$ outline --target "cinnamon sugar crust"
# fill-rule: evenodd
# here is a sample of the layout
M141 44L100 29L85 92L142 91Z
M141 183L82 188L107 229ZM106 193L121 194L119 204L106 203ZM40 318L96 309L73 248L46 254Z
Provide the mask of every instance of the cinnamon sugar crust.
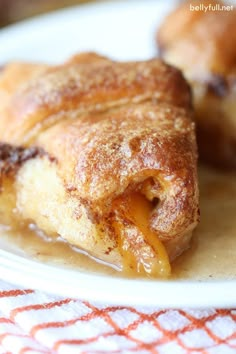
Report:
M10 141L19 144L26 144L34 139L38 132L64 118L64 112L71 111L70 116L72 120L75 109L80 113L103 111L110 108L127 104L151 101L166 102L182 107L190 108L190 91L180 72L172 67L168 66L158 59L142 62L115 63L109 60L91 53L87 55L87 62L84 62L84 54L80 63L78 56L64 65L46 69L43 74L24 83L12 97L0 123L1 132L0 139L6 142ZM38 71L37 65L34 70Z
M152 222L160 237L170 238L178 232L181 233L189 223L195 222L198 196L197 191L197 178L195 166L197 157L194 130L194 124L184 109L163 104L144 103L146 104L129 105L104 113L89 115L73 122L69 120L60 123L41 134L36 144L55 156L59 164L59 172L69 189L86 201L96 215L103 215L107 207L108 212L114 198L132 189L139 190L147 178L153 178L154 184L158 186L151 199L157 198L163 201L162 207L158 206Z
M195 125L193 121L190 89L180 71L157 59L142 62L118 63L93 53L85 53L74 57L63 65L52 67L32 67L31 73L7 94L7 98L1 108L3 113L0 123L0 141L15 146L22 146L28 151L34 146L41 151L46 151L43 156L35 152L15 175L15 188L18 194L17 205L22 218L32 220L46 233L60 235L70 243L84 249L99 258L120 265L121 263L117 239L114 230L114 221L116 200L137 193L145 197L153 206L149 219L149 227L164 244L171 260L184 251L189 245L191 234L199 219L198 210L197 154L195 135ZM140 231L129 220L127 228L129 231L131 247L135 237L141 239ZM145 239L140 243L153 260L158 256ZM7 68L3 82L0 76L0 92L4 93L6 79L11 81L11 69ZM139 257L143 252L135 250Z

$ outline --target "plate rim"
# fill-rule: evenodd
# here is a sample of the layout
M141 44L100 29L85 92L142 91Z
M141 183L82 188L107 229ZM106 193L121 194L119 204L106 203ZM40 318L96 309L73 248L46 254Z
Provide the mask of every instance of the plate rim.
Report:
M30 287L60 296L66 296L111 304L130 306L154 306L170 308L190 307L199 308L219 307L230 308L236 306L236 280L211 280L207 281L191 280L170 280L166 281L152 280L143 280L119 278L113 278L110 276L93 274L82 271L66 269L52 265L47 265L33 259L28 259L0 248L0 278L8 282L12 282L20 286ZM127 6L127 0L118 1L106 0L98 3L83 4L45 14L13 24L0 31L0 42L6 42L9 38L17 33L18 37L27 30L33 26L39 26L43 21L47 22L51 20L56 21L65 16L69 16L76 8L76 11L86 12L97 7L100 11L106 7L123 6ZM135 3L143 3L145 0L133 0L128 4ZM110 291L111 287L115 293L111 296ZM151 3L155 3L157 0L147 0ZM61 285L61 278L63 274L64 281ZM79 283L78 287L74 286L75 282ZM145 287L144 293L139 290ZM16 265L19 270L16 275ZM96 296L94 293L94 286L96 290ZM57 281L55 283L55 273ZM188 294L184 298L183 294ZM20 271L21 277L18 276ZM102 287L100 283L102 280Z
M18 285L32 288L54 294L58 296L68 296L72 298L77 298L90 301L101 302L115 305L152 307L157 306L163 308L201 308L218 307L230 308L234 307L236 302L235 292L236 290L236 282L229 280L190 281L188 280L167 280L163 281L159 280L137 279L114 278L110 276L93 274L64 268L62 266L48 265L32 259L27 259L4 250L0 249L0 266L1 278L8 282L13 282ZM227 302L223 304L222 299L225 299L227 294ZM16 263L18 270L17 275L15 271ZM145 294L139 291L144 288ZM112 297L109 289L113 289L112 293ZM96 296L93 290L96 289ZM187 297L182 295L187 293ZM79 286L75 286L78 282Z

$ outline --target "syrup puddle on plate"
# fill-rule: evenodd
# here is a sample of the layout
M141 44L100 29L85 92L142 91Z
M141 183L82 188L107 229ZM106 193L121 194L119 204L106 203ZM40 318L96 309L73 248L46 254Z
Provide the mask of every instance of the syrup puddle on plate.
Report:
M172 274L171 279L184 280L236 279L236 179L234 174L220 172L203 167L199 167L200 193L200 200L201 218L200 223L194 233L190 249L172 263ZM45 238L37 236L34 231L28 230L24 230L24 232L11 232L4 230L0 230L2 240L11 246L13 252L23 255L47 264L74 269L81 271L103 274L120 277L121 273L101 263L96 262L92 259L77 250L73 250L69 245L63 242L45 240Z
M172 278L177 279L201 280L214 279L236 279L236 186L236 175L232 173L224 173L209 169L205 167L199 167L199 174L200 198L200 222L193 235L191 248L175 261L172 266Z

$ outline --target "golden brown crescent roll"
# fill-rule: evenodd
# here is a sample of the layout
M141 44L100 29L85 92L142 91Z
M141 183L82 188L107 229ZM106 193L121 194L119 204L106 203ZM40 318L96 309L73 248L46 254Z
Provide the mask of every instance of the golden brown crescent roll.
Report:
M74 57L63 65L53 67L19 63L7 65L0 78L0 92L6 98L1 104L0 135L0 172L1 182L0 205L0 217L3 223L17 227L33 223L48 236L60 236L69 243L84 250L94 257L128 273L165 277L170 273L170 262L188 247L192 232L198 222L198 188L196 166L197 155L189 87L179 71L156 59L150 61L118 63L92 53L84 53Z
M228 11L223 9L223 3L219 1L206 0L199 2L184 2L166 18L158 31L157 40L161 55L167 62L181 69L191 85L193 92L197 123L197 137L199 148L200 158L217 166L236 169L236 9L228 4ZM209 7L207 11L189 9L192 5Z

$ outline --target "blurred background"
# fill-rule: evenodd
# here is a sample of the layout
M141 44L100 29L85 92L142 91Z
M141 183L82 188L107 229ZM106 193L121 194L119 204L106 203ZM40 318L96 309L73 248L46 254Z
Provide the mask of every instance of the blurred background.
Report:
M97 2L105 0L0 0L0 28L7 25L24 19L30 17L34 16L58 9L63 8L74 5L91 2ZM178 2L185 1L189 1L196 4L201 2L201 0L175 0ZM236 0L220 0L229 4L236 4ZM167 0L155 0L158 1L169 1ZM128 0L126 1L132 1Z
M97 0L0 0L0 27L2 27L20 20L33 16L44 13L61 8L73 5L90 2L94 2Z

